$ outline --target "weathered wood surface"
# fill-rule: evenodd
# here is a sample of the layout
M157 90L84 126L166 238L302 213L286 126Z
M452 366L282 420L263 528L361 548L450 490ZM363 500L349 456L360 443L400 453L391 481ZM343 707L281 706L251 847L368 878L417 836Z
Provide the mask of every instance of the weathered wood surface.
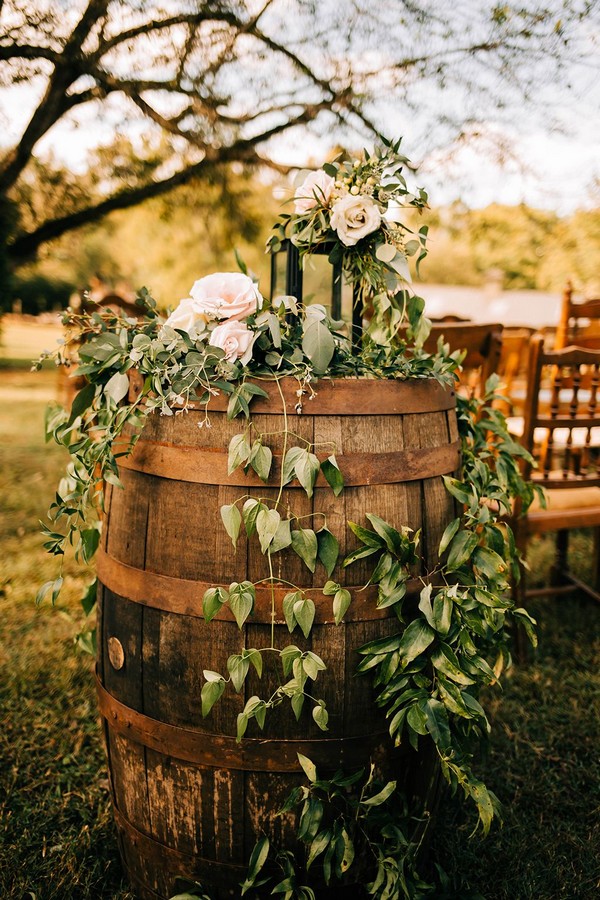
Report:
M276 577L307 590L318 608L310 638L288 633L280 605L288 586L276 585L275 646L295 645L318 653L329 667L317 680L313 693L327 701L330 731L321 732L312 719L309 701L297 723L287 702L268 714L263 732L253 720L241 745L235 743L236 719L250 695L268 696L282 680L275 653L268 653L262 680L252 671L239 695L229 686L206 720L202 718L200 698L203 668L226 673L226 658L244 648L271 645L270 595L264 587L258 592L256 613L241 631L227 610L210 624L202 619L202 595L209 585L267 578L269 571L256 539L240 539L235 549L221 524L219 509L248 493L275 501L279 488L248 478L248 487L200 479L207 454L225 458L230 438L245 428L244 420L227 421L222 403L210 406L210 428L199 427L204 411L149 419L133 457L120 467L124 490L108 489L105 526L99 560L99 698L104 721L114 803L124 861L139 897L167 898L177 892L176 875L201 879L222 897L239 897L239 882L257 835L266 830L274 840L293 848L294 818L273 816L292 788L304 780L295 754L298 750L316 761L322 773L368 765L371 758L423 791L431 772L405 750L391 752L385 719L375 706L369 677L353 677L361 644L396 631L399 623L387 610L375 610L375 589L358 592L371 575L368 559L345 569L339 563L331 578L350 588L354 599L343 624L333 625L332 599L320 593L328 574L319 562L313 576L290 549L273 556ZM345 460L380 454L385 461L410 461L405 474L391 466L388 480L370 484L358 476L338 497L320 480L311 499L293 483L283 491L282 502L318 530L324 520L340 542L340 559L359 543L346 525L347 519L369 526L364 514L372 511L394 525L422 529L423 572L416 572L411 587L416 597L422 576L436 565L438 540L455 510L440 476L458 470L457 435L453 396L434 383L347 382L317 384L317 397L304 403L301 416L293 412L295 382L285 388L289 429L326 456L333 452L343 473ZM274 397L270 406L264 400L253 418L255 434L262 433L275 455L283 453L281 401ZM160 460L162 448L187 457L189 471L148 466L148 459Z

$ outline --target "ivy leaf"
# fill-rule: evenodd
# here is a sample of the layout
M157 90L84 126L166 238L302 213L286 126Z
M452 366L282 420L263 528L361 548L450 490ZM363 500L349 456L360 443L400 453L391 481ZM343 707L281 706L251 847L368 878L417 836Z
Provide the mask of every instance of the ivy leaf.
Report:
M337 497L342 491L344 487L344 479L342 473L339 468L336 460L335 455L331 455L319 465L326 480L332 489L335 496Z
M289 645L279 652L282 663L284 677L288 676L292 670L293 665L295 660L302 656L302 652L296 645Z
M244 623L254 608L255 598L255 588L253 583L249 581L245 581L241 583L234 582L230 585L229 592L229 603L239 628L241 629Z
M331 596L335 595L336 591L340 589L340 585L330 580L328 580L325 584L322 589L322 593L327 596Z
M273 455L271 449L259 442L255 442L249 460L250 464L256 473L263 482L267 482L269 477Z
M218 613L229 597L228 593L223 587L214 587L209 589L204 593L203 600L203 616L206 622L210 622L214 617Z
M302 631L305 638L308 638L315 618L315 603L309 598L303 598L299 600L296 600L293 606L293 612L296 620Z
M281 520L270 547L270 552L274 553L286 548L292 543L291 524L291 520Z
M339 554L339 543L336 537L326 528L322 528L316 534L318 549L318 558L323 565L326 571L328 576L331 576L337 562Z
M306 675L314 681L317 677L319 671L323 671L326 667L324 662L318 655L311 651L307 651L303 656L302 663Z
M241 689L249 669L249 660L240 655L234 654L227 659L227 669L230 675L233 686L238 694Z
M254 498L250 498L243 503L242 511L242 515L247 535L249 538L253 535L256 529L256 518L261 509L267 509L267 506Z
M300 557L311 572L315 572L318 550L318 543L316 533L311 529L304 529L300 528L291 532L291 544L293 549Z
M302 595L300 591L288 592L283 599L282 608L287 627L290 633L293 631L297 623L294 613L294 605L298 600L302 599ZM283 674L288 674L285 670Z
M288 449L283 459L282 468L282 480L284 485L290 482L295 476L295 467L296 463L302 454L305 452L302 448L296 446Z
M320 701L314 708L313 706L312 715L313 719L321 731L328 731L328 712L323 701Z
M236 546L242 522L242 517L236 504L221 506L220 511L221 517L226 531L232 541L234 549Z
M245 433L232 436L230 441L228 451L228 474L231 474L239 466L246 463L250 457L251 449Z
M336 592L334 596L333 605L334 620L336 625L340 624L351 602L351 596L348 590L340 588Z
M295 463L294 471L298 480L306 492L308 497L312 497L315 482L320 468L320 464L317 456L307 450L301 450Z
M244 651L244 653L249 661L254 667L256 671L259 678L262 677L263 665L263 658L261 652L257 649L254 648Z
M203 686L201 692L201 698L202 716L206 717L214 705L224 692L225 686L225 681L222 676L211 672L210 675L217 677L209 679ZM208 673L206 670L204 674L206 678Z
M297 720L299 720L302 710L304 703L304 695L302 690L298 690L291 696L291 703L292 709Z
M278 530L281 519L280 515L277 510L265 508L259 511L256 518L256 529L259 539L262 553L265 554L269 548Z

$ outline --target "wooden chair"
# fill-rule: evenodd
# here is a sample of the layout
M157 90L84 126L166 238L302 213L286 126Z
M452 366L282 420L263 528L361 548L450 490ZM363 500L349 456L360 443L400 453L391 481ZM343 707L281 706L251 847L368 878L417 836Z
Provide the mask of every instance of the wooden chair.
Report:
M524 412L523 446L537 459L538 469L525 463L523 475L546 489L547 509L536 501L523 516L517 503L512 523L518 548L525 559L529 539L532 535L556 532L556 545L551 587L527 589L524 571L520 583L515 589L517 605L521 606L525 596L536 594L555 595L579 589L600 602L600 352L577 347L569 347L559 351L545 351L542 336L535 336L532 341L528 373L528 386ZM593 585L586 584L567 568L568 536L571 529L593 527L595 543Z
M526 389L526 382L529 353L532 338L536 329L528 327L505 327L502 332L502 346L500 358L498 365L498 373L501 379L500 392L507 397L507 402L502 409L507 416L522 416Z
M600 298L574 301L572 284L568 281L563 293L560 320L556 332L554 347L557 350L573 345L594 349L600 349Z
M459 389L478 396L482 394L487 380L491 374L497 371L501 353L503 327L500 323L486 324L439 322L432 325L431 332L423 348L428 352L435 352L440 336L449 346L451 351L466 350L466 354L462 364L462 371L460 375Z

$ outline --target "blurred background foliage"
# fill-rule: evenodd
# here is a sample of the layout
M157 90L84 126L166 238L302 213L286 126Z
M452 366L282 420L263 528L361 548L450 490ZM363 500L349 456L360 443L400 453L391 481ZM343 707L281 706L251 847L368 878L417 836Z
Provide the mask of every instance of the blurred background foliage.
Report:
M164 309L186 296L195 279L215 270L236 270L235 249L265 287L268 282L268 260L263 249L271 227L293 191L292 177L235 163L221 166L163 196L150 199L130 209L111 213L99 221L70 232L42 247L35 261L20 267L2 301L4 311L11 311L18 300L23 313L34 314L66 306L73 291L85 290L98 279L111 290L134 291L145 284ZM494 204L475 210L457 201L449 206L433 206L419 223L430 225L429 257L421 272L426 283L483 285L490 270L497 270L505 289L560 290L569 277L581 288L598 289L597 261L600 257L600 207L581 209L564 216L524 205L512 206ZM17 229L32 230L49 214L76 208L83 192L89 196L103 192L108 178L128 179L128 174L139 169L147 172L161 164L160 148L148 146L143 156L123 137L114 145L96 150L86 172L75 175L53 160L33 165L13 193L14 208L19 210Z

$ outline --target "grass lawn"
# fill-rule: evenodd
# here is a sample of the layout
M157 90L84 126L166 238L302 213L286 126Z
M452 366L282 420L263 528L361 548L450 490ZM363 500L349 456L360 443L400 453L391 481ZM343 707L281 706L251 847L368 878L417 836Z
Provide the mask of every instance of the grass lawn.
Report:
M36 608L32 600L39 584L56 575L56 563L42 551L38 526L66 460L59 448L43 443L43 408L59 391L58 373L50 369L34 375L24 370L3 369L0 378L0 898L19 900L130 900L118 858L91 675L92 661L74 650L73 636L81 624L78 599L91 576L67 564L64 593L58 609ZM449 875L449 887L437 897L458 900L479 896L491 900L587 900L600 897L600 613L588 600L577 599L532 601L530 609L540 622L541 646L532 663L506 677L503 691L488 696L486 705L491 714L493 734L478 771L504 804L504 823L495 825L488 839L470 835L475 823L470 811L450 797L443 802L433 843L434 855ZM582 534L574 544L578 568L583 571L590 555L590 540ZM533 571L543 573L548 557L548 545L540 544L533 559Z

